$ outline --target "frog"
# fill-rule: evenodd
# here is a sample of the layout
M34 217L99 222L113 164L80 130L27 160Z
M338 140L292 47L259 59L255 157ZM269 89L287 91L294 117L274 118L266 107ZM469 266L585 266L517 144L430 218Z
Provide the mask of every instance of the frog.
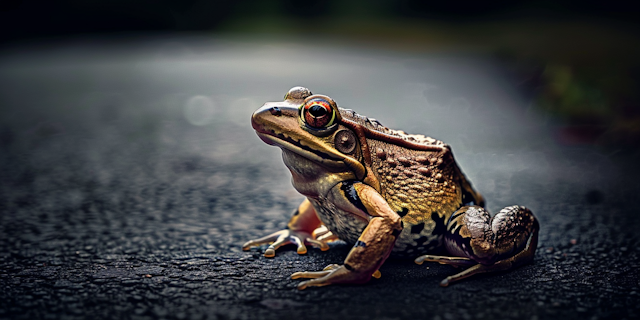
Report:
M259 138L267 144L281 148L284 164L290 170L293 187L305 198L294 211L285 229L246 242L242 247L244 251L266 246L263 255L268 258L274 258L277 250L286 245L295 245L299 254L307 254L307 245L326 252L330 242L341 240L352 247L342 264L331 264L322 270L294 272L291 279L303 279L296 287L301 289L339 284L362 284L381 276L380 268L390 256L411 257L418 265L426 262L450 265L463 270L440 281L440 286L444 287L477 274L510 270L533 261L538 242L539 222L530 209L518 205L508 206L492 216L485 208L485 198L474 189L454 158L451 147L439 140L420 134L410 134L385 127L378 121L341 107L329 96L313 93L307 88L298 86L290 89L281 102L267 102L251 115L251 124Z

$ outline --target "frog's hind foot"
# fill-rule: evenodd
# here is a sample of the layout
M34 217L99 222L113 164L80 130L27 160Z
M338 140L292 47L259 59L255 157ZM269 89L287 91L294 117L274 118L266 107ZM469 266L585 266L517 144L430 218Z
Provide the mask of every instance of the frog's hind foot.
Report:
M450 265L454 267L468 267L478 264L474 260L464 257L437 256L433 255L423 255L414 260L416 264L422 265L425 261L430 262L437 262L437 263Z
M516 206L506 207L492 218L484 208L477 206L468 206L460 209L453 214L447 225L447 232L445 236L445 247L454 257L438 256L422 256L416 259L416 263L421 264L425 261L436 262L457 267L470 267L462 272L448 277L441 282L440 286L447 286L452 283L477 274L508 270L532 261L537 247L539 225L535 217L530 210L524 207Z

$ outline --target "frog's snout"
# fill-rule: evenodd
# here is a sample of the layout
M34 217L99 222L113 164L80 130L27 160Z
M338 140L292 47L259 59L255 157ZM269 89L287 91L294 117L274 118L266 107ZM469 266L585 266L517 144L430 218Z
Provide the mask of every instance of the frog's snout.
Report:
M282 115L282 110L278 106L270 105L266 104L257 110L253 113L251 118L251 122L253 129L259 132L265 132L265 125L271 122L268 118L271 117L278 117Z
M271 134L282 132L291 132L299 129L298 116L298 106L284 102L271 102L264 105L253 113L251 120L251 122L253 129L260 133Z

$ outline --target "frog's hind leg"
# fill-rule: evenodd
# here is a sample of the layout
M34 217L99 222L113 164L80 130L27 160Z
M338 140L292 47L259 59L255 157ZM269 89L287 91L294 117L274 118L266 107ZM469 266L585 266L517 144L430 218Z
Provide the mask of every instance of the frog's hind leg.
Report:
M445 236L445 246L452 257L426 255L415 259L416 263L421 264L425 261L437 262L443 264L447 264L457 267L470 267L455 275L448 277L441 282L442 287L476 274L507 270L532 261L537 245L539 225L535 217L530 210L524 207L516 206L506 207L492 218L486 210L479 206L466 206L453 213L447 225L447 232Z

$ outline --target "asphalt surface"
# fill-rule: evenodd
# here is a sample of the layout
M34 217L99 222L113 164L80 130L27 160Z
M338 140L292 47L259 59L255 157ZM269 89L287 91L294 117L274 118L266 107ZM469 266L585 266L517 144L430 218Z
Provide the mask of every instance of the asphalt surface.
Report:
M631 319L640 317L638 176L638 151L563 144L554 121L537 113L525 90L514 85L513 77L489 58L449 53L416 53L323 40L285 39L228 39L179 37L63 41L17 45L0 50L0 319L165 319L538 319ZM329 251L310 250L303 257L285 247L273 260L262 257L260 249L241 252L242 242L283 228L292 209L303 199L291 186L278 149L263 144L251 130L249 115L265 101L278 101L295 84L333 97L340 105L377 119L388 127L428 135L449 142L462 169L485 198L492 213L512 203L529 206L541 221L540 242L534 263L506 273L479 276L443 289L437 283L457 270L448 266L415 264L411 261L391 260L381 268L382 277L362 286L335 286L298 291L290 273L318 269L343 260L350 247L336 242Z

